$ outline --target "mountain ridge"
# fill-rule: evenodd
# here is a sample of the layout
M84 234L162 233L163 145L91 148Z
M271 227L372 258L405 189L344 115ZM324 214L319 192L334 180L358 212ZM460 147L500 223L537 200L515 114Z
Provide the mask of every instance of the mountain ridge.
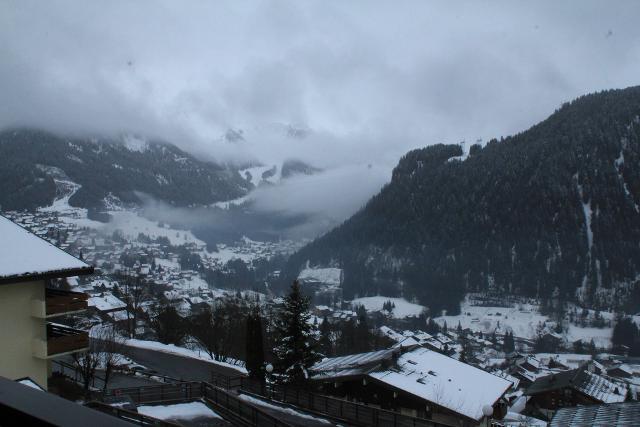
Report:
M125 205L134 205L142 203L137 193L142 193L176 206L205 205L244 196L253 188L235 169L227 165L201 161L172 144L159 141L149 141L127 135L120 140L58 136L46 131L22 128L0 131L0 178L6 187L0 196L0 207L7 210L33 209L37 207L50 205L55 198L56 188L50 167L62 170L69 179L81 186L68 202L73 206L100 209L105 207L105 198L115 198Z
M452 313L460 309L458 303L466 292L481 291L573 300L595 307L610 307L620 300L639 308L637 287L631 286L640 275L640 213L640 86L621 90L611 90L583 96L563 106L546 119L527 130L501 140L491 140L485 147L473 146L465 159L460 146L438 144L406 153L393 171L392 180L357 213L339 226L302 249L291 257L284 276L290 281L304 264L340 266L345 269L343 287L346 297L382 294L416 299L436 312L445 309Z

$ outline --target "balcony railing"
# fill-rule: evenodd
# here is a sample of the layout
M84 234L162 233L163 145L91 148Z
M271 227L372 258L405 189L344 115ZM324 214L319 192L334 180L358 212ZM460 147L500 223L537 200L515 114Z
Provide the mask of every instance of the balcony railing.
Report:
M87 332L72 328L60 325L47 324L47 355L49 356L86 350L89 346L89 337Z
M86 310L87 306L88 297L85 293L46 288L45 291L45 300L33 300L32 305L32 313L34 317L43 318L49 318Z
M86 310L88 298L87 294L79 292L61 290L46 288L45 292L46 304L46 316L58 315L71 312Z
M34 343L34 356L46 359L58 356L79 352L88 350L89 346L89 336L87 332L57 324L46 324L46 341L37 339Z

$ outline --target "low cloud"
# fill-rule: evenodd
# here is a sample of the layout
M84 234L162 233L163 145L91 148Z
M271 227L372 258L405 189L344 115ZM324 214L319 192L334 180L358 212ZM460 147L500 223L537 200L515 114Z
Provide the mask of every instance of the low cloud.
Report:
M249 203L229 209L209 208L177 208L142 194L138 194L144 205L142 215L154 220L172 224L177 227L190 229L199 237L209 243L227 242L234 241L244 235L253 239L312 239L326 232L353 214L365 204L370 196L376 193L390 179L390 170L376 165L357 165L324 171L314 175L295 175L273 185L261 185L248 196Z
M563 102L590 91L637 84L640 73L640 28L637 24L640 6L636 1L563 3L553 2L401 2L235 2L113 1L106 5L87 2L25 0L0 4L0 126L35 126L65 133L95 133L106 135L129 132L168 140L196 153L216 160L273 162L295 157L323 167L340 168L357 162L394 163L406 150L435 143L488 138L519 132L547 115ZM224 138L228 129L243 129L244 139L233 143ZM293 137L285 130L290 126L311 130L305 138Z

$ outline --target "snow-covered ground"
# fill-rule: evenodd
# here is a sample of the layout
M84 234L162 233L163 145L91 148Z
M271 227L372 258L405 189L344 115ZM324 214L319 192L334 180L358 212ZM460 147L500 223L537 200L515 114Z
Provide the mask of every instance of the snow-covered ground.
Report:
M242 374L247 374L247 370L243 367L224 362L212 360L206 353L177 346L170 344L169 345L154 341L148 341L133 339L126 340L126 345L133 347L148 349L200 360L235 370Z
M202 402L192 402L169 405L159 405L149 406L151 405L138 406L137 410L141 414L162 420L190 420L198 418L209 418L222 419L219 415Z
M368 297L358 298L351 301L352 306L363 305L368 312L382 311L384 302L391 301L395 306L391 314L395 318L403 318L413 316L419 316L425 309L425 307L421 305L409 302L402 298L395 298L380 296L375 296L373 297Z
M87 209L69 206L69 200L81 187L81 185L69 180L60 169L48 166L42 166L41 169L52 175L56 186L57 195L52 205L37 209L41 212L54 212L58 213L60 220L65 223L72 223L79 227L85 227L94 228L102 226L102 223L88 219L87 213Z
M546 323L554 324L548 317L539 313L537 304L517 304L511 307L497 307L475 306L470 303L469 298L461 303L461 314L454 316L442 316L435 319L442 327L445 321L449 328L456 328L459 322L462 328L468 328L475 332L490 333L494 331L500 335L510 329L516 337L531 339L536 337L539 325ZM603 328L581 327L571 324L562 335L569 344L579 339L587 343L592 339L597 347L608 348L611 340L612 328L608 327ZM607 320L612 317L613 313L600 313Z
M539 314L537 306L525 304L515 307L492 307L476 306L470 305L469 301L465 300L461 305L461 314L454 316L442 316L435 319L441 326L446 322L448 328L456 328L459 322L463 328L469 328L474 331L479 331L485 333L491 333L495 330L498 334L506 332L510 328L516 337L531 338L535 337L538 324L547 321L547 317Z
M141 233L145 234L153 239L160 237L165 237L170 241L172 245L180 245L190 243L194 243L201 247L206 247L205 242L195 237L191 231L182 229L171 228L167 225L161 226L158 222L148 219L133 211L109 211L112 219L108 224L102 224L106 232L120 230L127 238L134 239Z

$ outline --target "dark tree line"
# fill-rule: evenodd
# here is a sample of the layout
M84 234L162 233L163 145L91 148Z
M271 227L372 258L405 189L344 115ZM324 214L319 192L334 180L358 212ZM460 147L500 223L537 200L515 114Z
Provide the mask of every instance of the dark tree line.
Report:
M631 317L623 317L618 319L612 333L612 343L615 348L624 346L628 348L630 356L640 356L640 330Z

